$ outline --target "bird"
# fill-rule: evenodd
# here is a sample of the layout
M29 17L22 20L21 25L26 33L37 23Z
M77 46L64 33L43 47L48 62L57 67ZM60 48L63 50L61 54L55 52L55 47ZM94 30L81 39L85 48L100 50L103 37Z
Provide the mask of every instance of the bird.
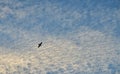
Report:
M42 42L38 44L38 49L42 44Z

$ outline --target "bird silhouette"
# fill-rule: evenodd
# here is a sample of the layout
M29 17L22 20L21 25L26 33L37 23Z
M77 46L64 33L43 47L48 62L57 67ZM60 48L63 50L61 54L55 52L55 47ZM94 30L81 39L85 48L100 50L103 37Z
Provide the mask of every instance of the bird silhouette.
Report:
M38 49L42 44L42 42L38 44Z

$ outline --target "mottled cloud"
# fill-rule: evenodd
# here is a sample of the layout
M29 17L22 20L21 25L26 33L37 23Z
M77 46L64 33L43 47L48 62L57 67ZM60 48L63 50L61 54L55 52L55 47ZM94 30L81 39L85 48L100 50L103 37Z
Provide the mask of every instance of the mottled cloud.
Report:
M117 54L116 50L119 49L119 44L116 45L111 37L106 36L104 33L97 31L89 29L85 30L84 31L85 27L83 27L79 32L77 31L72 34L66 36L70 36L72 37L65 38L50 36L49 35L44 37L43 39L44 39L42 47L38 49L37 46L37 39L33 37L38 36L34 34L36 36L32 36L33 33L29 32L27 36L25 38L27 37L27 40L23 38L24 39L21 39L20 43L13 45L16 47L16 51L18 49L20 50L17 52L14 51L6 54L6 53L1 54L0 59L1 57L1 59L0 63L2 64L1 69L2 67L1 73L7 73L5 72L15 73L13 72L19 73L17 72L24 73L37 73L38 71L44 74L47 72L52 71L56 71L60 73L59 69L63 69L63 73L68 73L68 74L72 71L76 71L72 73L83 72L83 71L86 72L93 73L97 71L99 71L99 69L106 72L107 73L109 73L109 68L108 70L109 64L119 64L118 59L119 61L119 54ZM20 53L20 52L23 48L25 51ZM69 71L69 65L71 69ZM7 47L6 49L8 50ZM1 49L3 49L2 47ZM72 35L74 36L71 36ZM32 50L29 50L30 49Z
M80 8L80 10L78 5L76 8L77 2L76 5L70 4L72 3L65 4L61 2L43 1L39 2L25 1L12 1L7 0L3 1L0 1L1 4L0 9L0 34L1 38L0 45L0 73L6 74L10 73L11 74L21 73L22 74L30 74L28 73L37 74L41 73L44 74L81 74L79 73L94 74L100 73L105 74L119 74L119 66L120 44L119 40L115 35L115 34L119 35L118 33L114 33L117 27L118 29L120 12L118 8L107 8L107 6L103 7L99 4L94 8L90 8L86 6L85 8ZM42 41L43 42L42 46L39 48L37 48L37 44ZM88 6L93 6L88 3ZM94 7L94 2L93 5Z

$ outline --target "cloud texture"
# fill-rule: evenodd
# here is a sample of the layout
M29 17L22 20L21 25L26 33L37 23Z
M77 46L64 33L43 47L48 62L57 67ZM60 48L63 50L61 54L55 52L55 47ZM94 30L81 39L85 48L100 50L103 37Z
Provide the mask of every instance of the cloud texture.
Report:
M0 3L0 73L3 74L119 74L120 72L120 58L119 60L120 52L120 38L119 40L120 34L119 26L120 20L120 13L119 15L120 9L119 0L108 0L105 2L102 0L100 2L96 0L92 1L88 0L84 1L83 0L77 1L79 0L71 1L73 0L65 1L58 1L60 0L55 1L41 0L42 1L36 0L24 0L26 1L20 0L12 1L6 0L1 0ZM43 44L41 48L37 49L37 44L42 41L44 43Z

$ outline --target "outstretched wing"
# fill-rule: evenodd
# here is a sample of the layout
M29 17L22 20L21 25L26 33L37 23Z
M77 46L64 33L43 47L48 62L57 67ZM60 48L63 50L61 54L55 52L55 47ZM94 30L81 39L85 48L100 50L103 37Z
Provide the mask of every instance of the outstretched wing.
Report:
M38 48L42 45L42 41L39 45L38 43Z

